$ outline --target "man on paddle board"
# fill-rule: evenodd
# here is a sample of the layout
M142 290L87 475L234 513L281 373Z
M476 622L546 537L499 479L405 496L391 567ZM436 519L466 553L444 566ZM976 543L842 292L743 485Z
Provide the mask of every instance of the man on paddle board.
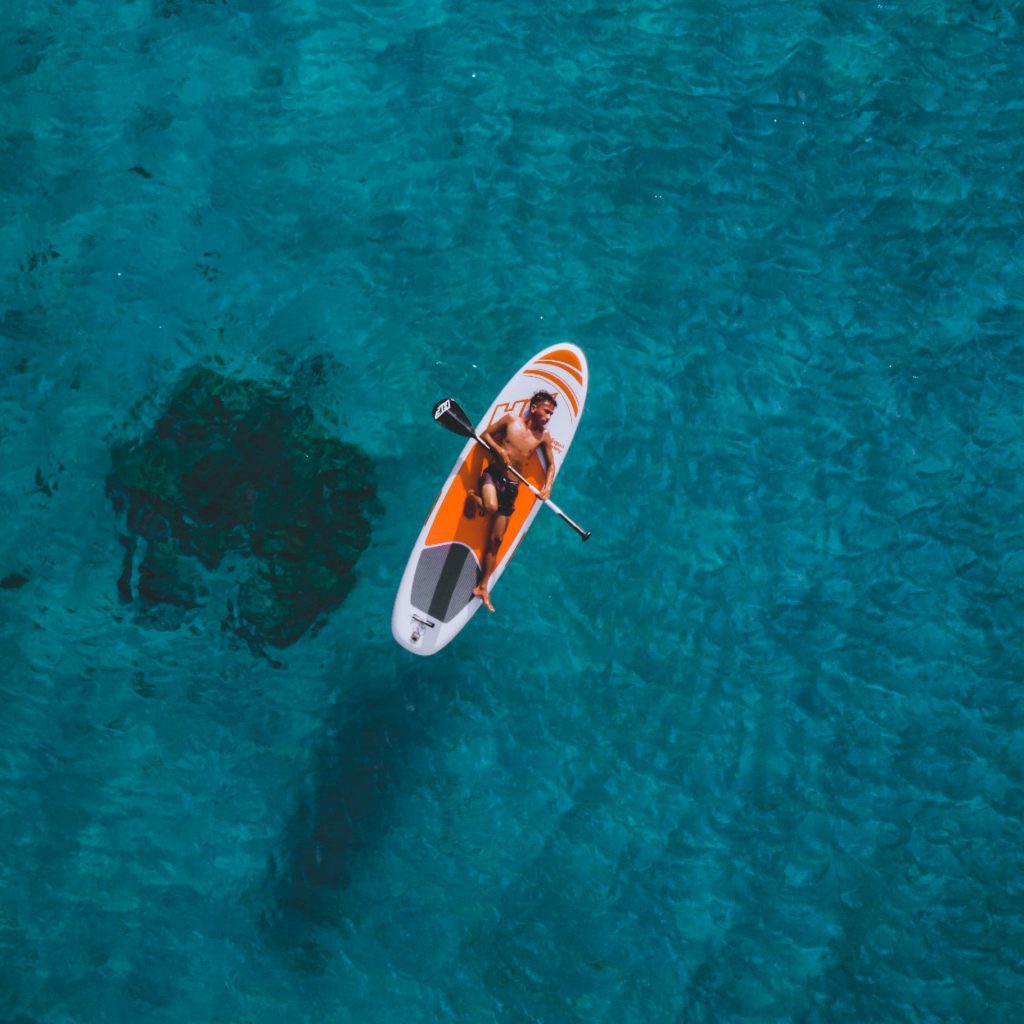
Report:
M519 486L518 480L505 471L509 465L523 473L529 459L539 447L546 457L547 471L545 486L540 490L540 498L545 501L550 494L555 472L551 438L545 429L558 404L553 395L545 391L537 391L531 399L527 413L523 418L507 414L483 431L479 438L493 451L492 460L480 477L479 492L470 492L466 505L465 514L471 518L479 512L492 516L480 582L472 591L491 613L495 610L489 595L489 582L495 566L499 549L515 504Z

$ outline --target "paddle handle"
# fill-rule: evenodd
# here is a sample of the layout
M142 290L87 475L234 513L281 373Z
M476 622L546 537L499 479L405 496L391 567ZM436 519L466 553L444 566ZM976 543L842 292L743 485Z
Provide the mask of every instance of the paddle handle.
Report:
M563 520L578 533L583 541L589 539L591 532L585 530L567 515L549 498L542 498L539 490L521 473L511 465L507 465L507 469L511 471L542 503ZM474 439L489 452L494 452L475 432Z

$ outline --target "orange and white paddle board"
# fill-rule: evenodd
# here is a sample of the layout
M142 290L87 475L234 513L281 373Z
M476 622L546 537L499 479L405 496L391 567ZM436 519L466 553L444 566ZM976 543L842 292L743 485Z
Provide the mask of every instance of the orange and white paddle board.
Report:
M480 579L485 547L491 520L486 514L467 518L465 509L468 492L478 489L479 479L488 462L488 453L476 440L470 440L459 455L420 533L403 574L392 613L392 632L399 645L418 655L431 655L448 645L483 604L471 592ZM521 367L490 404L476 428L478 435L506 414L526 415L532 395L541 389L554 395L558 405L547 426L556 465L556 478L582 415L588 386L588 366L582 350L566 342L542 350ZM521 485L490 582L492 591L542 504L525 486ZM522 474L540 489L546 480L546 466L538 449Z

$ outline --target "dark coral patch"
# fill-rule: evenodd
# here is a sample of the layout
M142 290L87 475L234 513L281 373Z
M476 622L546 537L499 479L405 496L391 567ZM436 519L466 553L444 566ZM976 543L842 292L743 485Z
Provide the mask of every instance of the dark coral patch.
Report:
M118 586L122 599L136 604L144 620L169 628L180 625L188 611L207 603L212 582L227 555L234 554L241 560L226 626L260 646L287 647L342 602L353 585L355 562L370 540L369 514L377 507L372 462L360 449L329 436L307 406L290 402L287 396L261 383L227 377L204 367L186 372L150 433L140 440L113 446L108 491L123 520L124 562Z

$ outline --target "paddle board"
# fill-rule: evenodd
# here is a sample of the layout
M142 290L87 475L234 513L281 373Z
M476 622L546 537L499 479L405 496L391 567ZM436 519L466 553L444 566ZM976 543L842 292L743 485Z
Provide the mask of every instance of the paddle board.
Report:
M483 604L471 592L479 581L491 518L482 514L469 518L464 514L468 492L478 489L480 476L489 461L486 449L471 439L460 453L423 526L404 571L392 613L392 632L398 644L418 655L431 655L448 645ZM556 480L563 459L570 446L584 408L588 382L588 366L582 350L566 342L543 349L522 366L487 407L476 429L478 435L506 414L525 416L533 393L543 389L554 395L558 405L547 426L556 467ZM492 590L543 504L525 487L521 485L490 582ZM531 458L523 474L539 489L545 485L546 467L539 449Z

